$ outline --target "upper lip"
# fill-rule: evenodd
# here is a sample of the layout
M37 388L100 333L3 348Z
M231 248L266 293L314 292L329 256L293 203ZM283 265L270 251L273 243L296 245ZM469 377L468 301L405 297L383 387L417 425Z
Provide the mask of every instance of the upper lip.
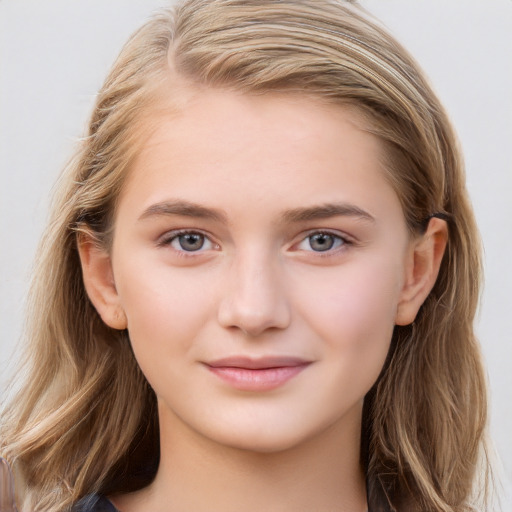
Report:
M209 366L215 368L227 367L249 369L263 369L300 366L311 363L312 362L301 358L289 356L269 356L257 358L253 358L245 356L232 356L205 363Z

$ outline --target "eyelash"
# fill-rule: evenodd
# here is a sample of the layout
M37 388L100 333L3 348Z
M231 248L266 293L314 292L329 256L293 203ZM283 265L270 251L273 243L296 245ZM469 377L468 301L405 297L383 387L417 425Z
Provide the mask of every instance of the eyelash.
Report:
M354 245L354 241L345 236L326 230L311 231L301 238L299 242L294 244L291 248L297 248L301 245L309 240L310 249L301 249L305 252L315 253L319 257L328 257L345 250L352 245ZM189 235L198 235L203 237L203 244L196 250L187 250L182 247L178 248L173 246L174 251L181 256L187 257L199 255L206 250L211 250L220 246L212 241L210 236L199 230L176 230L165 234L158 242L158 247L166 247L171 246L176 240L179 244L179 237ZM316 236L332 237L334 247L331 246L324 250L319 250L315 251L311 246L311 239ZM204 250L204 243L208 243L212 246Z
M294 247L298 247L309 240L310 250L305 249L305 252L311 252L320 257L329 257L347 249L350 246L354 244L354 242L346 236L326 230L318 230L310 232L297 243ZM323 251L315 250L311 247L312 239L316 236L330 237L335 240L333 241L334 247L330 247Z
M182 248L173 248L178 255L183 256L192 256L196 254L201 254L205 242L212 244L212 248L218 247L218 244L212 241L210 236L205 233L198 230L176 230L167 233L160 238L157 244L160 247L165 247L172 246L173 242L177 240L179 244L179 237L190 235L198 235L203 237L203 245L197 250L187 250Z

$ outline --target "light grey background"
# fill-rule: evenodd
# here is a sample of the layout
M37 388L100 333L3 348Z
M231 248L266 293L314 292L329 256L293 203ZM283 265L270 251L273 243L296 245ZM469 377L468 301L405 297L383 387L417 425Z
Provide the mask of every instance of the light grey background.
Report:
M89 0L85 2L65 0L0 0L0 391L12 367L12 356L21 330L23 305L31 262L47 215L48 198L54 181L73 149L73 141L81 135L96 92L126 38L155 8L168 4L163 0ZM482 342L492 393L491 432L508 476L512 479L512 298L512 64L512 0L363 0L363 4L386 24L422 64L451 115L460 137L466 157L469 187L486 248L486 284L477 329Z

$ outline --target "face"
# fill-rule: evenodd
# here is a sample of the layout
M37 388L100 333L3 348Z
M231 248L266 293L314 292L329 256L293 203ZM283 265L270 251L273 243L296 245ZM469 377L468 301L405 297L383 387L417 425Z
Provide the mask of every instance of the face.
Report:
M154 118L156 128L134 164L118 204L111 260L116 299L125 316L135 356L158 398L160 418L224 445L265 452L288 449L337 426L360 422L362 400L382 370L403 295L411 254L411 243L397 195L384 177L381 142L364 130L357 113L346 108L327 106L310 98L292 95L253 96L209 90L190 94L179 111Z

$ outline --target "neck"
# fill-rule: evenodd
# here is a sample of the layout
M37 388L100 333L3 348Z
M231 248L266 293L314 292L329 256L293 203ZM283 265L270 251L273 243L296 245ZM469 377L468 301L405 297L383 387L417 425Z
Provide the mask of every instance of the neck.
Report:
M358 406L337 423L326 428L324 432L291 448L273 452L258 452L222 445L204 437L184 425L160 406L161 459L156 478L150 486L135 494L122 496L112 500L122 512L149 510L157 512L192 511L197 512L237 512L242 509L246 512L293 512L304 510L322 512L366 512L366 497L365 478L360 463L361 408Z

